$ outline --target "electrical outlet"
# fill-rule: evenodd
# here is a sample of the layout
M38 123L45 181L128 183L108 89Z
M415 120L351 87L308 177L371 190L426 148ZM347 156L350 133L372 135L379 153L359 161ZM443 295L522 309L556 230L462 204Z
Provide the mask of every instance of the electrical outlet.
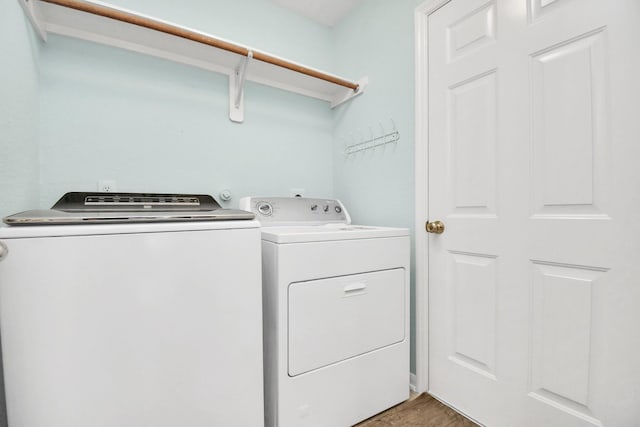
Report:
M116 181L114 180L99 180L97 184L98 190L100 192L115 192L116 190Z
M291 188L289 191L289 196L292 197L305 197L305 189L299 188Z

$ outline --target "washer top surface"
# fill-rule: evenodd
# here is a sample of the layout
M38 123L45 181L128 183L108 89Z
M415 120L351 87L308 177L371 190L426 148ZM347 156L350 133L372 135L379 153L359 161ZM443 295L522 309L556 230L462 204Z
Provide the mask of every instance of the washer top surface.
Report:
M297 243L378 238L405 236L409 235L409 229L358 225L352 225L350 217L345 207L339 200L284 197L246 197L240 200L240 208L254 213L262 225L262 239L268 241L276 243Z

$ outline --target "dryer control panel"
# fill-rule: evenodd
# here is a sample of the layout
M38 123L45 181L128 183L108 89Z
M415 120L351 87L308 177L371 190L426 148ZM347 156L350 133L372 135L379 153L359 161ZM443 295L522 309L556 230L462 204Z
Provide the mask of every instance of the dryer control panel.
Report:
M291 197L245 197L240 200L240 209L252 212L263 225L315 225L335 223L344 224L350 224L350 218L343 204L338 199L326 199Z

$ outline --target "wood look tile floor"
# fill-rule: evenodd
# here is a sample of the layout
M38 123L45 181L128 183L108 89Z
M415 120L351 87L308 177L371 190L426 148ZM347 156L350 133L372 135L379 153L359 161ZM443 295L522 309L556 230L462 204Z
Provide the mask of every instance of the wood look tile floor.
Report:
M409 400L387 410L356 425L356 427L479 427L478 425L452 409L425 393L418 395L413 395Z

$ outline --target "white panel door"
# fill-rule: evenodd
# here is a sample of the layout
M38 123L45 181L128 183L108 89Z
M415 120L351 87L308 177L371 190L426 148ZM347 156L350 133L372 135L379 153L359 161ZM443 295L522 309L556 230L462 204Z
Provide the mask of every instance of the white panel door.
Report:
M640 73L640 0L453 0L430 15L428 22L428 159L429 220L445 222L445 233L429 235L429 392L487 426L640 426L640 219L640 87L638 80Z

